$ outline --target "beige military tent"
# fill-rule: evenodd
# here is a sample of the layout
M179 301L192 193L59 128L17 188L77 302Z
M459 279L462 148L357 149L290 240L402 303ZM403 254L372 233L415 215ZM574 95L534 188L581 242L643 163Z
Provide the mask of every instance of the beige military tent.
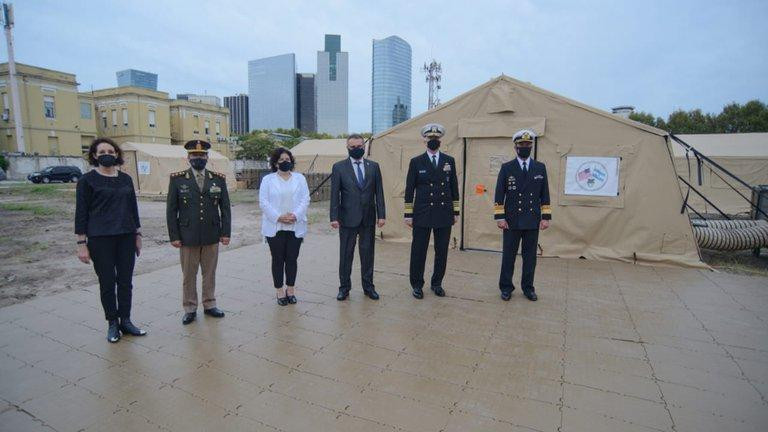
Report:
M553 219L552 227L540 235L540 255L697 267L707 267L700 260L698 249L687 213L681 213L682 196L665 132L585 105L512 78L501 76L374 137L369 156L380 163L384 179L389 223L379 232L385 240L410 241L410 230L402 223L404 184L409 160L426 149L419 134L423 124L434 122L444 124L446 131L441 149L456 158L460 186L462 215L452 232L452 245L456 248L501 251L501 234L493 220L493 194L500 165L515 156L511 136L521 128L533 129L539 136L534 152L536 159L545 163L548 170Z
M303 173L330 173L333 164L338 161L348 157L345 139L307 139L290 149L296 161L296 170Z
M678 135L676 136L724 168L752 186L768 184L768 133L736 133L732 134L701 134ZM694 154L690 151L686 157L686 149L672 141L672 144L677 172L687 180L719 209L729 214L749 214L751 209L749 203L728 185L733 186L746 197L751 198L751 190L717 169L712 169L708 163L702 164L699 178L699 168ZM699 213L718 213L715 209L692 191L688 202Z
M122 169L132 177L137 193L145 195L161 195L167 193L170 173L189 168L187 160L187 151L181 146L165 144L135 143L127 142L120 145L124 155L125 162ZM235 190L236 186L235 177L228 158L215 151L209 151L209 157L208 168L226 175L228 190Z

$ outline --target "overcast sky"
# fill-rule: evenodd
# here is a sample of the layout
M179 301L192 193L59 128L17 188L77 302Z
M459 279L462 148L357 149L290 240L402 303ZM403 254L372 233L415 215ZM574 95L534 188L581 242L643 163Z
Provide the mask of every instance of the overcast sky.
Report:
M708 112L718 112L724 104L758 98L768 103L768 1L426 1L245 1L149 0L130 1L16 0L15 25L16 61L77 74L81 91L116 86L115 71L131 67L159 74L159 90L175 93L204 93L223 96L247 92L247 60L292 52L297 56L297 72L316 72L316 50L322 50L324 33L340 34L350 62L350 131L371 131L371 70L372 40L397 35L409 42L413 51L413 115L423 112L427 104L427 87L419 67L432 56L443 64L443 88L440 95L443 102L502 73L605 110L624 103L663 116L676 109L701 108Z

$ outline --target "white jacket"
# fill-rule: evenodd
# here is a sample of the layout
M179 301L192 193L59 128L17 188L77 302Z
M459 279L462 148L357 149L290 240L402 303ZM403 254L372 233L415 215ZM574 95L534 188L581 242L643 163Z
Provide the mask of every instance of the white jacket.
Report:
M262 213L262 221L261 232L264 237L274 237L279 229L279 224L277 220L281 214L279 210L280 204L280 194L278 181L284 181L279 178L277 173L272 173L265 176L262 180L259 191L259 203ZM307 212L310 201L308 186L305 177L300 173L293 171L291 177L288 181L293 189L293 209L291 212L296 216L297 220L294 225L295 237L303 238L307 230Z

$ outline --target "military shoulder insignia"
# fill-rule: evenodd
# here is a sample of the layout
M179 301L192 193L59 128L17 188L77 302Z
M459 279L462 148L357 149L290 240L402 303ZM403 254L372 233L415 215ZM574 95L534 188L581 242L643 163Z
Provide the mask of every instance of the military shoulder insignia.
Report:
M226 178L225 174L219 172L213 171L208 171L211 173L215 176L221 177L222 178Z
M186 170L182 171L180 171L171 173L171 177L178 177L184 175L186 172Z

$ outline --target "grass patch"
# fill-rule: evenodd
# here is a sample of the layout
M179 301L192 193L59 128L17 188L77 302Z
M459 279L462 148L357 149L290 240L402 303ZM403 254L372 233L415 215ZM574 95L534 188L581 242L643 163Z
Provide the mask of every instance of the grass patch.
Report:
M46 216L53 215L59 213L57 209L38 204L20 203L0 203L0 209L7 211L18 212L26 212L34 214L36 216Z
M258 203L258 191L255 189L246 189L244 190L238 190L229 193L230 201L232 204L253 203Z
M17 185L0 189L0 194L28 196L32 198L53 198L71 195L73 195L74 189L74 185L68 184L28 184L24 185Z

